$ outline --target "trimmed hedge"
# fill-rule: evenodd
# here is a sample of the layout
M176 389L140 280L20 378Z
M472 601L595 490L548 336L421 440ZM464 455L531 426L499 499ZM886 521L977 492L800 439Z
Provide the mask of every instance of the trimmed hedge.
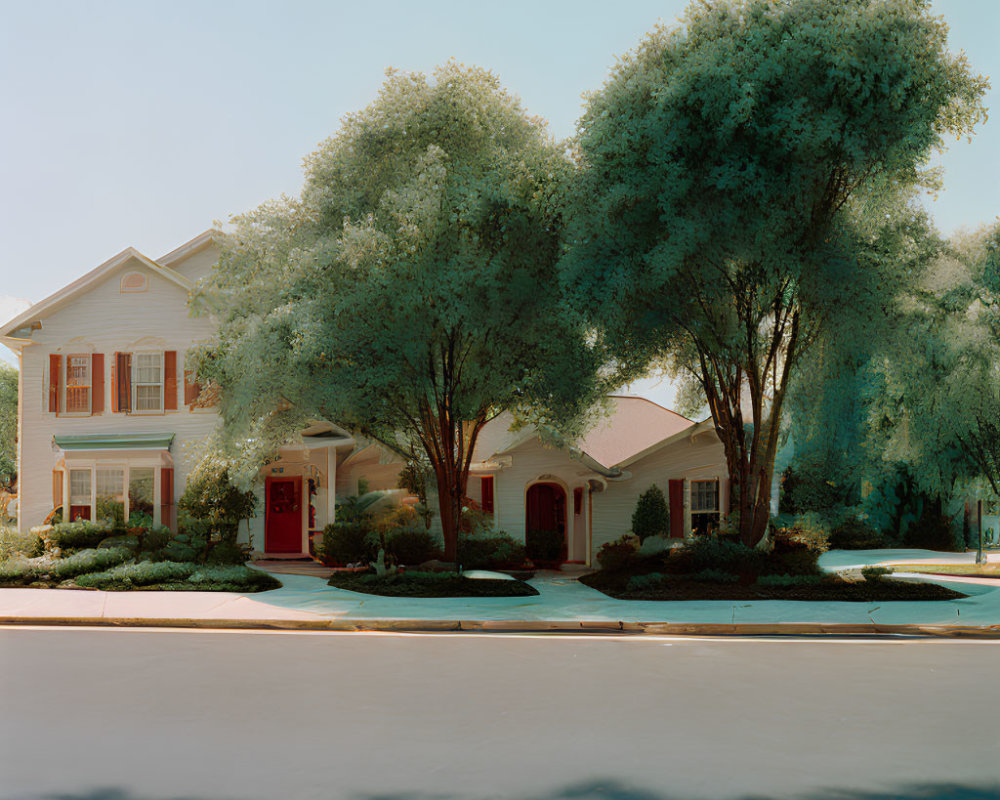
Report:
M49 553L58 552L62 553L98 547L101 541L115 534L110 523L98 523L82 520L75 522L65 522L50 526L41 526L31 530L39 535L44 544L45 551Z
M525 546L515 541L506 532L498 531L487 535L459 534L457 545L457 562L465 569L517 569L523 566L527 556Z
M376 538L369 525L365 523L347 522L337 522L327 526L324 530L322 546L322 554L325 560L334 564L344 565L352 563L367 563L374 559L377 553Z
M329 585L354 592L385 596L428 597L516 597L538 595L537 590L522 581L512 580L472 579L453 573L440 573L409 571L382 578L373 573L339 572L330 577Z
M528 558L533 561L550 562L561 561L564 557L565 536L557 530L530 530L526 532L525 549Z
M424 528L401 528L387 534L385 538L386 553L399 565L415 565L440 557L441 553L436 538Z

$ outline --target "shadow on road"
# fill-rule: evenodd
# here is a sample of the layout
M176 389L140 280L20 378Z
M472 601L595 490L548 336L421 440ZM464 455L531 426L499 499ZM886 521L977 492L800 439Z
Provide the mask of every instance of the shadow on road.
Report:
M789 800L1000 800L1000 784L988 787L948 783L912 785L886 791L871 791L831 789L785 797ZM635 787L616 780L598 780L573 785L555 793L520 795L510 800L695 800L695 798ZM10 800L210 800L206 797L153 794L136 794L117 788L100 788L77 793L61 793L10 798ZM332 788L329 800L462 800L497 796L486 789L444 794L412 792L340 795ZM772 800L764 795L753 794L730 798L730 800ZM227 800L243 800L243 798L231 798Z

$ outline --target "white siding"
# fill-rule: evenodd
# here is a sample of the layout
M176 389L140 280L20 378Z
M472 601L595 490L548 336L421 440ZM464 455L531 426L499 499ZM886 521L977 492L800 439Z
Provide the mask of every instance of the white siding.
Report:
M692 439L686 438L653 453L628 467L632 477L623 481L609 481L606 490L593 496L593 531L591 551L594 556L603 544L630 532L632 515L640 495L653 484L657 484L669 499L669 480L685 479L684 491L685 533L690 532L690 481L694 479L707 479L718 478L724 481L727 477L723 447L713 432L705 432ZM720 501L725 509L723 495L725 483L720 485Z
M174 464L174 502L183 490L187 475L200 454L200 444L215 428L218 417L212 410L191 412L183 403L183 369L185 353L191 345L211 338L214 330L210 320L190 318L185 290L130 260L82 295L42 319L42 328L32 335L32 344L23 347L21 367L20 502L19 526L23 530L40 523L52 507L52 473L57 457L53 443L53 435L172 433L176 436L170 449ZM177 351L178 410L148 415L111 413L111 378L114 353L140 350ZM47 411L49 354L101 353L105 355L104 395L106 404L102 414L80 417L58 416ZM149 276L147 292L124 294L120 293L121 274L139 268Z

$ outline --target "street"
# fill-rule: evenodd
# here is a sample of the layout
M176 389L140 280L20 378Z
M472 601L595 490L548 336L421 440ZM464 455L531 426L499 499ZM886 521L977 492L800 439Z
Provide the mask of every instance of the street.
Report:
M817 800L1000 797L1000 717L997 706L1000 647L992 642L923 640L767 640L694 638L239 632L177 630L0 628L0 672L4 685L0 726L0 797L72 800L202 800L206 798L346 798L368 800L620 798L642 800L790 797Z

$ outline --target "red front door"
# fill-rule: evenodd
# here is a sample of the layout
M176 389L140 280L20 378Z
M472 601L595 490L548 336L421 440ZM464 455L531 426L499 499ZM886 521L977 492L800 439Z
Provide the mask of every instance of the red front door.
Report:
M560 485L553 483L537 483L530 486L527 491L526 502L526 530L558 531L563 536L563 542L561 558L565 560L567 552L566 534L567 530L566 519L567 503L566 492Z
M302 552L302 477L290 477L288 478L267 478L265 482L266 506L265 531L265 551L275 553Z

